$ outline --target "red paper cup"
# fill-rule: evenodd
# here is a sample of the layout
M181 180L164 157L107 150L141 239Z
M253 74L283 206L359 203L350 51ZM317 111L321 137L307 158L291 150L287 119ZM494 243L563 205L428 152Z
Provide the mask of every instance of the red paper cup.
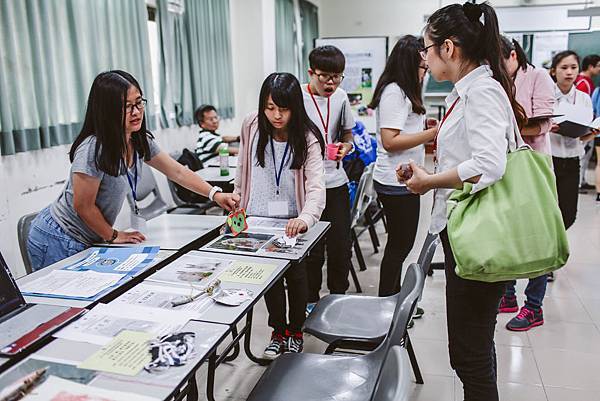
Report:
M327 158L327 159L332 160L336 160L338 155L339 147L337 144L327 144L326 152Z

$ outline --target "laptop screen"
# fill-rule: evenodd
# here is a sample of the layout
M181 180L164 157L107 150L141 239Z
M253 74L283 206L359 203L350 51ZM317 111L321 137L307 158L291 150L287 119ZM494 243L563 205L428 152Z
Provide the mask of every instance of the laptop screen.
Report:
M1 253L0 254L0 318L13 311L26 303L20 291L19 290L13 277Z

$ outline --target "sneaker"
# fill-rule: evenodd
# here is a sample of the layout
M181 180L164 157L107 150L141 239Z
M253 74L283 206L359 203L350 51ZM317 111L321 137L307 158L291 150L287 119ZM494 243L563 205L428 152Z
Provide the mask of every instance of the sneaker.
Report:
M507 329L513 331L526 331L534 327L540 326L544 324L543 316L543 312L541 308L537 311L532 310L524 306L521 309L518 315L509 321L506 326Z
M272 360L276 358L280 354L284 352L284 337L280 334L273 332L271 338L270 344L266 348L263 354L264 358Z
M590 184L586 182L584 182L580 187L580 189L586 190L590 190L595 189L595 186Z
M303 336L302 332L291 332L287 330L286 331L285 348L285 352L296 353L301 353L303 349Z
M407 329L411 329L414 325L414 320L411 318L407 325Z
M518 306L516 296L508 296L504 295L501 299L498 310L499 313L514 313L518 311Z
M418 319L422 317L423 316L425 312L424 309L420 308L421 307L416 307L412 318L414 319Z
M551 272L547 274L547 281L550 282L554 282L555 280L555 276L554 272Z
M306 316L308 317L313 310L316 305L316 303L307 303L306 308Z

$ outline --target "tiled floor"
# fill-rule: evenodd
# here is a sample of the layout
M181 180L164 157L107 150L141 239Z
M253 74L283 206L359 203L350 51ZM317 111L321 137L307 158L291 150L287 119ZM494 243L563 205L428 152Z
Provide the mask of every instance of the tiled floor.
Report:
M578 220L569 231L571 256L568 264L558 272L556 281L549 284L544 304L545 324L528 332L522 333L509 332L503 327L512 315L499 315L496 335L500 399L514 401L600 401L600 279L600 205L595 205L594 197L590 194L580 196ZM421 305L426 311L425 317L417 321L411 333L418 360L424 375L425 385L414 384L411 399L417 401L462 401L462 385L451 369L448 361L444 289L445 281L443 272L437 271L427 281ZM216 397L220 400L244 400L262 373L264 368L254 364L242 355L233 363L221 365L217 370ZM368 271L358 273L365 294L377 294L378 268L383 253L374 254L367 233L361 237L361 246L366 255ZM256 307L253 344L256 355L262 351L270 332L266 324L266 310L262 301ZM407 262L415 261L429 224L430 196L423 199L418 240ZM323 352L326 346L314 338L306 337L305 352ZM202 397L206 376L206 367L199 372L198 379ZM520 302L522 304L525 281L520 281L517 286ZM380 239L384 244L386 238L383 227L378 227ZM436 255L435 260L442 261L441 248Z

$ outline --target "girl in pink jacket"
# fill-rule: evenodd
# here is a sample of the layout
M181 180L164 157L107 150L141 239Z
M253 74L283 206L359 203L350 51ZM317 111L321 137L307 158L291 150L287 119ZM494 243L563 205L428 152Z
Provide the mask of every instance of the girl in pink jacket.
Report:
M273 73L266 78L261 88L258 112L250 114L242 123L241 142L234 192L241 196L240 206L246 209L247 215L289 219L286 228L286 235L292 237L306 231L319 220L325 205L324 169L323 165L324 141L317 128L307 115L304 106L300 84L291 73ZM307 298L307 278L304 263L293 264L284 275L288 287L289 323L286 314L286 300L283 279L277 282L264 296L269 314L268 323L273 329L270 343L264 353L265 358L273 359L283 352L302 352L303 342L301 329L304 323Z

